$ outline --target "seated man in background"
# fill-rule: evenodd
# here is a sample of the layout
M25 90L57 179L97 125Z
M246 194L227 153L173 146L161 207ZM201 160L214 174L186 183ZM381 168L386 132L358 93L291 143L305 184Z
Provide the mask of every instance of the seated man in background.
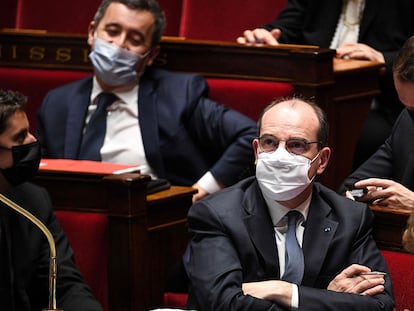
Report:
M366 205L349 200L315 182L315 176L323 173L328 164L331 151L327 145L328 137L328 125L324 112L313 103L294 98L278 102L274 102L265 109L258 122L259 136L253 142L256 159L256 177L250 177L231 187L209 196L191 207L188 216L190 238L188 271L190 282L189 306L201 311L208 310L300 310L392 310L394 306L391 283L385 262L372 236L373 214Z
M344 185L348 188L366 189L362 197L353 198L363 202L372 202L379 205L414 210L414 153L412 145L414 133L414 35L405 42L401 49L395 62L393 67L395 85L400 98L406 108L402 111L393 128L391 134L380 148L364 163L344 181ZM340 192L344 192L345 188L343 186ZM349 191L346 195L350 196Z
M340 58L363 59L385 63L385 73L381 75L380 82L381 94L376 97L364 126L356 148L353 165L355 169L374 153L390 134L392 126L403 107L397 96L392 79L392 66L398 51L406 40L414 33L414 24L412 20L412 13L414 9L414 1L410 0L383 1L373 0L288 0L286 8L270 23L253 30L247 30L236 41L245 44L267 44L274 45L279 43L313 45L328 48L336 49L336 56Z
M57 261L57 307L67 311L101 311L102 308L92 295L91 291L84 282L73 260L73 252L63 232L53 211L47 192L43 189L26 182L37 173L40 160L40 147L38 141L29 131L29 125L24 109L26 98L20 93L0 90L0 192L5 196L18 204L37 218L47 227L52 234L56 243ZM41 230L23 216L14 211L3 203L0 204L0 309L10 311L41 310L49 307L49 256L50 250L48 242Z
M88 31L88 43L93 48L89 56L94 68L94 76L57 88L46 95L38 115L38 135L44 157L94 160L127 164L139 164L143 167L142 172L166 179L176 185L193 186L199 190L192 200L197 200L208 194L235 183L244 177L252 174L252 162L254 156L249 144L257 131L254 121L241 114L207 98L208 88L204 79L197 75L171 72L150 67L160 50L159 44L165 23L164 15L156 0L104 0L99 7ZM107 108L100 114L100 108L105 101ZM96 125L96 120L104 121Z

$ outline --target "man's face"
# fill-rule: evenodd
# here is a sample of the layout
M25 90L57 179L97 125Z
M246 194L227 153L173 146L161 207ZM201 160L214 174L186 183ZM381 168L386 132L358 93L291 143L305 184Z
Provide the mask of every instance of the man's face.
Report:
M113 2L108 7L98 26L92 21L89 27L88 38L89 45L93 47L94 35L101 39L137 54L143 55L149 51L149 54L137 70L141 75L147 65L151 65L158 53L159 47L152 47L152 40L155 28L155 20L153 14L147 11L129 9L128 7L123 4L117 2Z
M25 112L21 111L17 111L8 119L7 123L7 127L5 131L0 135L0 148L0 157L0 168L3 169L11 167L13 163L12 153L10 149L14 146L32 143L36 141L36 139L29 131L29 123Z
M394 74L394 83L400 100L408 110L413 111L414 111L414 83L410 82L404 82L399 79Z
M263 115L260 133L261 137L266 134L274 136L278 141L280 139L279 148L286 148L285 140L294 139L301 139L310 142L318 141L317 136L319 125L319 121L312 107L305 103L296 101L296 104L292 106L291 101L278 104L270 109ZM329 148L323 148L318 156L319 151L318 144L309 144L307 150L301 155L309 159L313 159L317 157L311 165L308 174L309 178L322 173L326 166L329 158L330 153ZM258 138L253 143L257 160L258 154L262 152L260 148Z

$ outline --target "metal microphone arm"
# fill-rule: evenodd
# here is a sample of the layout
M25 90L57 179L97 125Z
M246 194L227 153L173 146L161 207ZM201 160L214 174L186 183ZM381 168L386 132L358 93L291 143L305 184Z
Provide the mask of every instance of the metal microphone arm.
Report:
M64 310L56 308L56 281L57 273L56 250L55 243L53 237L51 233L45 225L37 218L32 214L17 204L6 197L0 193L0 201L20 214L21 214L27 218L39 228L43 232L47 239L49 244L50 252L49 277L49 306L47 309L43 309L43 311L62 311Z

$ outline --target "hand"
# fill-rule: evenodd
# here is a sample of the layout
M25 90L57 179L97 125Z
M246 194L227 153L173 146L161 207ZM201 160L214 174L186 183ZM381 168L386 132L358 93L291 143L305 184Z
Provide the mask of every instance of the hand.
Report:
M197 189L198 191L197 193L193 195L192 200L193 205L196 202L200 200L209 194L209 193L199 186L198 183L197 183L192 186L192 187Z
M364 265L353 264L346 268L332 280L329 284L327 289L333 291L351 293L363 295L367 295L371 296L376 295L384 291L384 287L383 285L385 282L383 275L360 275L360 273L369 272L372 270Z
M359 188L367 187L368 191L362 198L357 200L367 202L371 201L374 204L383 206L387 206L395 208L400 208L410 210L414 210L414 192L413 192L401 184L391 180L386 179L374 178L368 178L370 179L361 180L355 183L354 187Z
M281 30L276 28L269 32L268 30L261 28L257 28L253 30L248 30L244 31L243 36L244 37L238 37L237 39L237 43L241 44L250 45L279 45L278 40L281 34Z
M382 53L376 50L365 44L359 43L346 43L336 49L336 57L341 58L358 59L362 59L385 63L384 57Z
M291 306L292 292L292 284L284 281L276 280L268 280L270 281L251 282L242 284L242 289L244 294L252 296L259 299L265 299L273 301L278 303L288 308L292 307Z

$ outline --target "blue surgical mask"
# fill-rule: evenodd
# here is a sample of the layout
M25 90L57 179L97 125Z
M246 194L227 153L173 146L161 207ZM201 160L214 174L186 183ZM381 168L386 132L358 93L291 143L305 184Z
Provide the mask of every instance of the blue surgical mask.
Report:
M88 55L93 65L98 78L108 85L113 86L120 86L133 84L138 82L139 77L136 68L144 59L149 53L149 51L143 55L134 53L110 43L95 36L94 40L93 51Z

